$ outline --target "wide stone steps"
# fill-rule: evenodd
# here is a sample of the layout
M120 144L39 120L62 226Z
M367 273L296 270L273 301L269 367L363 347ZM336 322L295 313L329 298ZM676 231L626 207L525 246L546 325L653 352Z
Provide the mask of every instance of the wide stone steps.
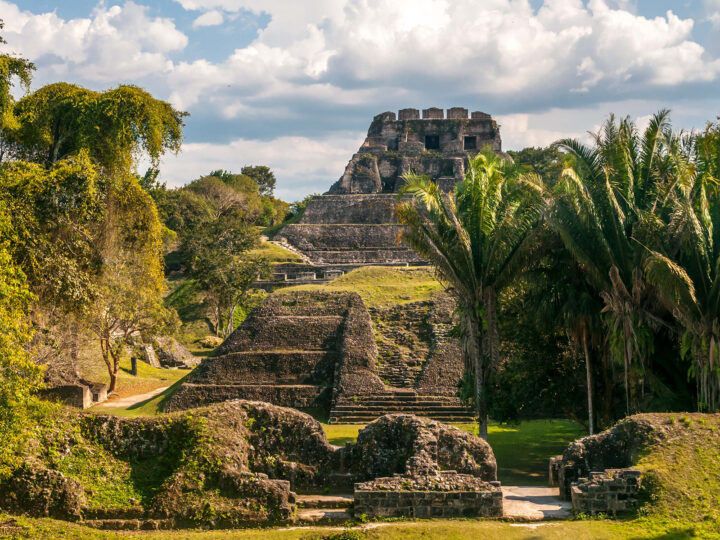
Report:
M365 425L377 419L377 415L351 415L346 416L331 416L328 422L330 424L358 424ZM415 415L419 416L440 422L450 424L465 424L474 422L474 417L458 416L442 416L434 414L436 415Z
M366 423L386 414L400 413L411 414L445 422L472 422L475 417L474 412L467 409L456 398L448 396L422 396L410 391L399 391L393 394L387 395L365 396L353 401L340 401L331 410L329 423Z
M422 412L429 412L466 414L467 410L466 408L460 405L452 405L448 406L438 405L409 405L400 403L398 404L390 404L386 403L382 405L339 405L333 408L333 412L339 413L342 412L350 412L361 411L370 413L375 412L379 413L390 409L394 412L415 411L419 414Z
M296 495L296 501L297 505L296 522L314 524L339 523L350 520L352 517L350 510L354 501L354 495Z
M97 529L106 530L130 531L145 530L167 530L175 528L176 524L174 519L91 519L79 521L81 525Z
M296 495L296 503L298 508L318 508L335 509L350 508L354 502L354 498L353 494L332 495L314 495Z

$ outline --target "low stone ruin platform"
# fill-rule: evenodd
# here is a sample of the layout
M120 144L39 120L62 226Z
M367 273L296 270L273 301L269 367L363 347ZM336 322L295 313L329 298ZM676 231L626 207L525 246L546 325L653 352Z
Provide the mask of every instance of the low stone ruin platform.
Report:
M600 514L610 514L614 515L618 512L630 510L636 507L641 485L641 471L629 468L623 469L607 469L603 471L591 472L589 478L581 478L571 486L571 497L574 511L579 513Z
M418 518L441 517L503 517L503 497L499 481L486 482L475 476L447 470L420 476L403 475L397 474L392 477L378 478L368 482L355 484L355 516L366 515L370 517L403 517Z

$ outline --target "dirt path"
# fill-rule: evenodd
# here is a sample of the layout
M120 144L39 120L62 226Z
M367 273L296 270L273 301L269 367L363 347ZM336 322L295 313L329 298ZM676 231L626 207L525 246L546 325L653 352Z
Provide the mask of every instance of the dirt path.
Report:
M157 388L147 393L130 396L111 401L107 401L100 404L102 407L115 408L127 408L138 403L145 401L152 398L166 390L169 386Z
M504 517L530 521L535 521L547 519L569 519L572 515L571 510L572 504L568 501L562 501L558 495L558 488L541 487L502 486Z

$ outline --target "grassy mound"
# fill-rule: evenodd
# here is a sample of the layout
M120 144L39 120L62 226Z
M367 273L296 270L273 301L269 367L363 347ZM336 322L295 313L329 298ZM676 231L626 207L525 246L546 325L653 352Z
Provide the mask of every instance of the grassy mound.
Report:
M299 255L273 243L263 241L258 248L248 252L249 256L265 258L272 263L279 263L302 262L302 259Z
M369 266L354 270L326 284L316 285L300 285L279 290L274 294L281 294L292 291L303 290L321 290L351 292L357 292L368 307L386 307L431 299L432 295L442 290L442 286L435 277L434 272L430 267L393 267Z
M679 414L639 414L626 418L605 432L575 441L563 453L563 464L574 468L573 473L584 476L591 470L626 467L635 467L643 472L642 496L644 501L638 512L640 519L650 530L674 528L685 534L696 534L704 537L720 535L720 415L693 413Z
M640 457L635 466L645 472L645 484L649 500L641 510L641 514L655 521L665 522L696 523L699 531L712 531L720 536L720 415L686 414L680 415L665 414L661 415L641 415L663 430L664 436Z

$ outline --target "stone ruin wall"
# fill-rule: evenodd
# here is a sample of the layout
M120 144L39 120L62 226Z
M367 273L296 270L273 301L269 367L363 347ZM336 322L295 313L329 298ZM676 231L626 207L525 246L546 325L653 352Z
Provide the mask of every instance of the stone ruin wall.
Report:
M503 514L502 493L497 477L497 465L491 450L486 442L456 428L406 415L388 415L379 419L360 432L356 443L351 448L354 477L366 480L355 484L355 515L365 514L370 517L499 517Z
M354 508L356 516L365 515L369 517L390 518L406 517L411 518L438 518L503 517L503 497L500 482L484 482L474 476L459 474L455 471L440 471L435 474L418 477L399 475L356 484L354 490Z
M581 478L571 485L571 499L574 511L579 513L598 514L610 514L614 515L618 512L622 512L634 509L638 505L642 473L638 470L627 468L625 469L610 469L590 473L589 478Z
M132 530L166 528L228 528L245 525L293 523L296 506L296 493L328 487L352 490L354 483L376 482L375 487L388 486L400 475L403 485L417 488L410 503L407 490L395 501L383 496L380 506L387 515L395 504L404 515L410 507L415 514L433 516L441 498L466 515L494 515L496 486L496 459L486 441L452 426L407 415L388 415L360 430L357 441L341 447L330 445L320 423L305 413L264 403L238 400L171 416L128 418L105 415L78 415L69 420L78 430L70 440L55 430L69 456L91 443L100 447L117 463L132 466L133 462L162 459L174 472L159 485L154 495L119 507L96 506L88 501L86 479L54 469L54 463L36 455L0 483L0 509L20 514L76 521L81 520L84 526ZM372 485L365 485L358 496L361 501L375 500ZM178 448L203 458L189 463ZM491 490L492 496L480 495ZM459 499L462 505L450 502Z
M396 387L411 387L424 394L453 396L457 394L456 384L463 375L462 353L458 339L448 336L453 324L454 301L448 294L438 293L429 300L381 308L373 308L369 310L374 324L375 336L378 352L378 367L380 378Z

